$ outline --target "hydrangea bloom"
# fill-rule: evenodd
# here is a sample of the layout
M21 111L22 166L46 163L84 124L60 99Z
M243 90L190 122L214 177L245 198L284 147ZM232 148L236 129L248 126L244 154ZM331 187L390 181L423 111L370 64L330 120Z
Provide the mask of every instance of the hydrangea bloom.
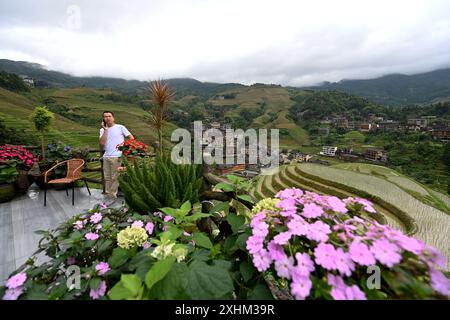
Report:
M131 226L127 227L123 230L118 233L117 238L118 246L125 249L129 249L136 246L138 247L142 247L145 242L147 241L148 237L147 233L145 229L141 227L129 227Z

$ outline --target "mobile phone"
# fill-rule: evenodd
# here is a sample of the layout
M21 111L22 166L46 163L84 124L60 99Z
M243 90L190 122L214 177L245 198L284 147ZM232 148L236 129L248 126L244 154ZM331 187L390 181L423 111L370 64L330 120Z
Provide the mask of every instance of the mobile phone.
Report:
M106 124L105 120L102 120L104 128L105 126L106 128Z

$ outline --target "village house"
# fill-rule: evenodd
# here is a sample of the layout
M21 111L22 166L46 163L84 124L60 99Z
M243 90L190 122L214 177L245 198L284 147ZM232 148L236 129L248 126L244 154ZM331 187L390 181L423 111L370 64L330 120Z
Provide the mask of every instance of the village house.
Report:
M372 123L361 123L359 127L359 131L362 132L368 132L372 131L373 127Z
M336 117L332 119L333 126L337 127L338 128L348 128L348 119L344 117Z
M450 127L441 127L439 128L435 128L431 130L431 134L434 140L437 140L443 142L447 142L447 144L450 140Z
M374 161L387 162L387 154L384 150L371 148L372 149L367 149L364 155L364 158L367 160Z
M34 87L34 79L25 75L22 75L20 76L21 78L28 87Z
M377 123L379 124L378 125L378 130L384 132L394 132L399 130L399 125L400 125L398 121L388 120Z
M326 127L322 127L318 128L318 135L323 136L328 136L330 132L330 129Z
M336 151L337 153L338 148L333 146L323 146L322 149L322 151L318 153L321 155L333 157L337 156L336 155Z
M413 118L407 120L408 129L413 130L423 130L427 128L428 124L428 119L422 118L417 118L419 119Z

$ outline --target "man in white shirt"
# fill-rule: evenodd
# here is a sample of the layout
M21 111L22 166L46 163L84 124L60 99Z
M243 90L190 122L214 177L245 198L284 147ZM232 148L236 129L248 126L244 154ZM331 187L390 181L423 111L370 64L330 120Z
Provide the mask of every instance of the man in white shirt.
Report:
M133 135L128 130L125 126L115 123L114 113L110 111L103 111L103 120L101 126L99 143L104 147L103 164L103 168L105 183L105 190L107 195L112 198L113 201L117 199L117 193L119 184L118 179L119 176L118 169L121 165L121 158L122 152L116 146L124 142L125 138L134 139Z

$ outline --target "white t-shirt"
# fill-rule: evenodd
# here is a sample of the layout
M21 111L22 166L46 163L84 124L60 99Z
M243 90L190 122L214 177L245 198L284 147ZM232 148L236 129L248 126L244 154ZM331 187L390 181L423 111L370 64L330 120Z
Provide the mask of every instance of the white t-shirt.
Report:
M104 148L105 152L103 156L108 158L111 157L121 157L122 153L121 151L117 149L117 145L118 145L124 142L124 138L131 134L125 126L118 124L114 124L113 126L108 128L108 133L106 141ZM103 134L104 130L102 127L100 130L100 138Z

